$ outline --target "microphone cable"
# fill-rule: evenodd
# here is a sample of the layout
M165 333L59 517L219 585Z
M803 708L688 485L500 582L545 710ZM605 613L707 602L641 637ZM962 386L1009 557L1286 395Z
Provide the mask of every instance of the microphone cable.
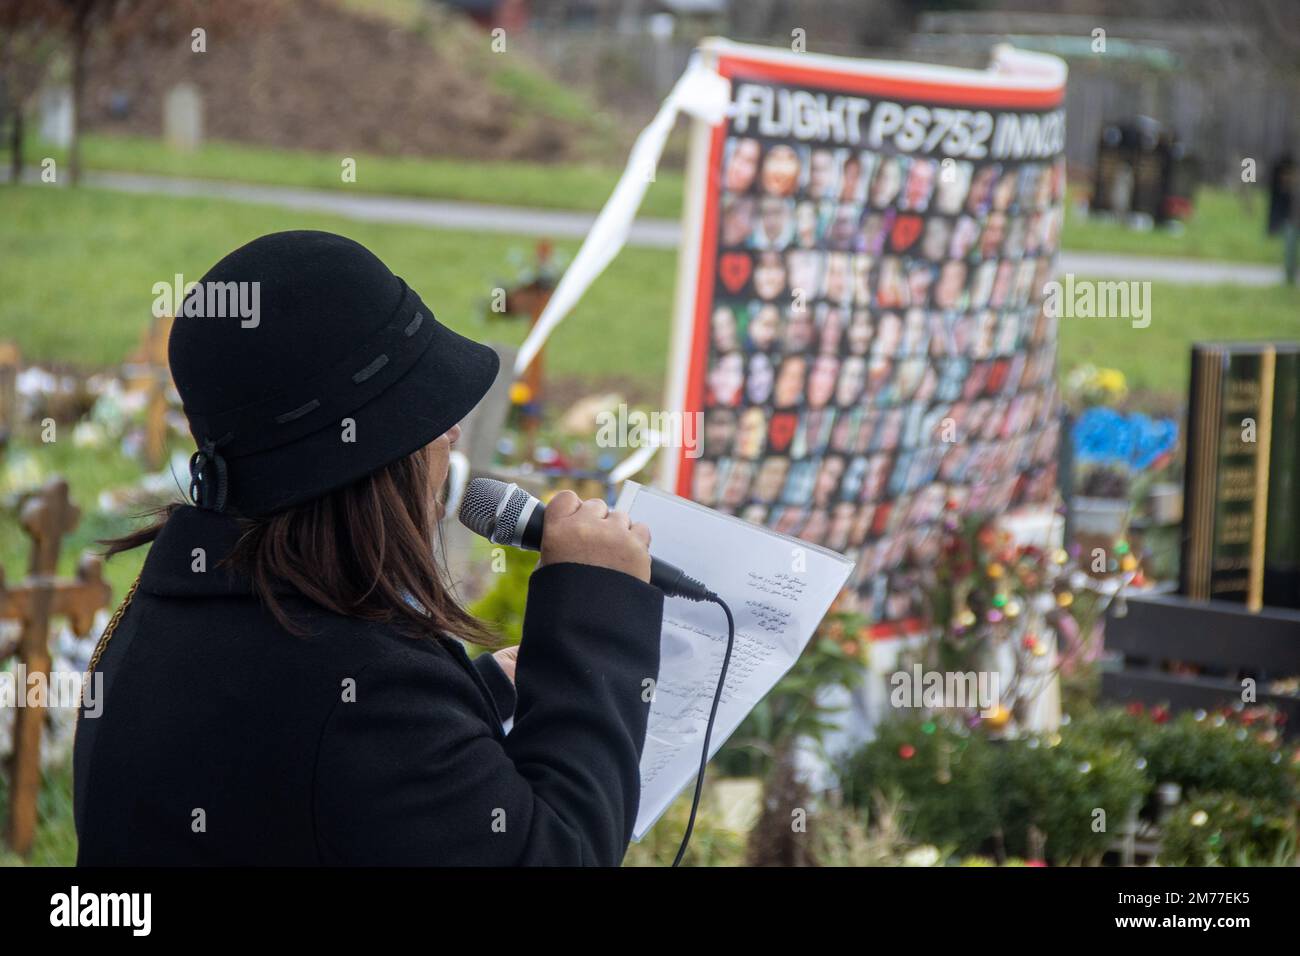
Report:
M679 849L672 864L673 869L678 867L683 858L692 834L701 797L706 767L708 762L710 741L734 645L735 625L733 614L727 604L716 593L709 591L704 599L721 607L726 616L728 627L727 644L715 693L706 727L699 770L697 776L689 817Z

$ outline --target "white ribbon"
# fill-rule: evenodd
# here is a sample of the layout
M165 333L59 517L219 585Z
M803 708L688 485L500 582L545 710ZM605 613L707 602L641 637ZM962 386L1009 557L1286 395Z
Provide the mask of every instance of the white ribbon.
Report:
M730 83L713 70L693 59L649 125L638 135L623 174L553 293L546 307L517 353L514 369L515 377L521 376L539 352L551 332L569 313L585 292L625 245L632 224L646 192L678 114L684 112L712 126L724 120L730 99Z

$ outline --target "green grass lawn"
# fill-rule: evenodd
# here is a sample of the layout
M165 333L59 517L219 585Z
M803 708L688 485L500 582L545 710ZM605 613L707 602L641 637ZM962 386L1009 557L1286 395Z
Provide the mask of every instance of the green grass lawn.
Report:
M1147 328L1138 329L1125 319L1061 318L1057 366L1063 374L1076 365L1087 363L1120 369L1127 377L1130 390L1147 392L1174 403L1185 394L1188 382L1191 342L1205 340L1274 338L1300 340L1300 288L1280 286L1259 288L1208 285L1192 286L1153 282L1151 289L1151 322Z
M615 187L622 167L518 162L481 162L451 159L356 155L356 183L341 181L341 155L265 148L232 143L207 143L189 155L170 151L156 139L94 135L83 138L83 165L88 169L119 171L325 189L342 189L371 193L584 211L598 211ZM660 169L647 194L642 210L643 215L675 218L680 211L683 177L677 170ZM49 155L65 169L66 151L34 143L25 152L33 166Z
M310 228L344 233L367 245L417 290L442 322L478 339L518 343L526 333L525 320L485 319L493 288L513 281L512 252L531 257L535 240L370 223L215 200L131 196L96 190L29 186L0 188L0 337L18 341L28 359L104 366L119 363L138 342L151 317L152 285L179 273L195 281L226 252L262 234L283 229ZM675 255L672 251L628 249L619 257L550 340L545 361L554 376L607 383L620 379L639 391L657 395L662 383L669 329ZM577 243L558 243L556 251L571 258Z
M92 135L82 141L86 168L325 189L347 189L363 192L594 212L602 207L622 172L619 166L464 161L451 159L357 156L357 182L341 182L341 156L281 150L230 143L208 143L192 154L173 153L151 138ZM1239 195L1209 187L1198 192L1195 216L1180 236L1163 230L1136 232L1121 225L1088 219L1069 205L1063 246L1071 250L1281 264L1281 239L1264 236L1265 186L1255 185ZM684 176L673 168L660 168L640 210L644 216L677 218L681 206ZM65 152L32 142L26 153L33 164L50 155L63 164ZM612 164L625 157L610 156Z
M1151 256L1162 256L1282 264L1282 239L1265 235L1268 185L1264 183L1245 186L1240 194L1219 188L1203 188L1196 193L1194 216L1180 235L1161 229L1141 233L1114 222L1106 222L1080 215L1072 203L1068 206L1063 238L1063 246L1071 250Z

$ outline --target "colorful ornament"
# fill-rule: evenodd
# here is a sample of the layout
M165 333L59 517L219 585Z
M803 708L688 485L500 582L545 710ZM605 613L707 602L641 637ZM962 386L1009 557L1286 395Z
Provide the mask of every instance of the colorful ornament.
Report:
M911 744L902 744L899 749L899 756L905 760L910 760L915 756L916 750Z
M1009 722L1011 718L1011 711L1007 708L999 704L994 708L993 712L984 718L986 723L991 727L995 729L1000 729L1006 726Z

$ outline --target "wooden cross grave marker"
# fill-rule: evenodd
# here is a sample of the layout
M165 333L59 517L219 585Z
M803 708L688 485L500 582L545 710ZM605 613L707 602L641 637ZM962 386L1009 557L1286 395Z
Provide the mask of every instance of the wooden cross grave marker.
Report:
M166 461L168 391L172 384L168 360L168 341L174 318L164 315L155 319L146 330L136 351L129 356L123 368L128 390L146 392L145 438L144 453L147 466L153 471L163 467Z
M70 500L66 480L55 476L22 505L19 520L32 541L28 575L15 587L9 588L0 567L0 619L15 620L21 623L21 634L15 647L0 650L0 660L15 653L28 679L41 673L49 686L50 669L49 624L55 615L67 618L75 635L86 638L92 629L96 611L108 605L111 590L102 577L102 560L95 555L84 556L74 579L56 577L61 540L76 527L81 512ZM31 852L37 818L37 802L41 781L41 737L45 716L44 699L29 707L26 686L14 688L23 705L15 707L8 841L13 851L23 857Z

